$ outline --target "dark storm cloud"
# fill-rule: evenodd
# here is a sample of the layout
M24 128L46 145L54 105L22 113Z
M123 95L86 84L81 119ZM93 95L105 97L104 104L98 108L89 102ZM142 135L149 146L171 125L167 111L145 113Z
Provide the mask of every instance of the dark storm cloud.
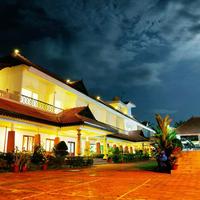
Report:
M200 41L200 15L199 11L200 1L178 0L151 0L137 1L127 0L123 1L119 0L65 0L51 1L47 0L39 1L12 0L1 3L0 12L0 19L1 29L0 36L1 47L0 45L1 54L15 47L21 48L23 53L37 63L66 78L85 80L87 86L92 93L97 93L104 96L108 99L115 95L121 95L122 97L134 100L138 106L136 113L140 117L144 119L150 118L156 110L164 111L174 115L177 120L181 115L186 116L173 106L169 96L176 96L177 90L184 90L182 82L182 79L176 82L178 89L174 87L172 77L179 77L181 65L199 75L200 75L197 65L200 55L200 48L198 44ZM189 100L187 99L183 105L187 105ZM178 76L173 76L175 72Z

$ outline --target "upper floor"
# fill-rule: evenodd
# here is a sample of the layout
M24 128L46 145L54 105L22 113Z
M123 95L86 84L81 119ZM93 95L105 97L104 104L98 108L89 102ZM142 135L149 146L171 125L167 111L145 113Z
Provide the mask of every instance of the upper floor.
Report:
M100 99L96 99L88 95L87 91L82 81L75 82L67 81L58 78L41 68L32 63L18 53L14 53L6 57L0 59L0 95L32 106L37 107L40 109L45 109L48 111L57 113L65 109L83 106L88 106L97 120L104 123L108 124L122 130L128 131L130 130L147 129L150 131L152 130L136 121L131 114L131 109L136 106L129 102L123 102L118 99L114 99L113 101L109 102L105 102Z

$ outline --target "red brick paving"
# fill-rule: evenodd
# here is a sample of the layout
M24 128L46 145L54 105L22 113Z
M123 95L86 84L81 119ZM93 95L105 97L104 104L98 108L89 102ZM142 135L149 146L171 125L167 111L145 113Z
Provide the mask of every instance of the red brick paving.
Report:
M115 200L166 200L200 200L200 179L199 174L166 174L147 171L141 171L134 169L133 164L112 164L108 165L96 166L91 168L78 170L69 169L49 171L41 171L21 173L4 173L0 174L0 200L23 200L21 199L34 200L42 199L49 200L63 200L61 199L70 200Z

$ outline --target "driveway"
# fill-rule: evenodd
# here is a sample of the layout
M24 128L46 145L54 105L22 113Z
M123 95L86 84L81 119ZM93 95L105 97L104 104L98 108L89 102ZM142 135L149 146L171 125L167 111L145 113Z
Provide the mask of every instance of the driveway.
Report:
M25 199L30 200L42 199L47 200L59 200L63 199L68 200L103 200L101 199L110 200L122 200L127 199L134 200L154 200L158 199L190 200L200 199L200 176L196 174L166 174L148 171L137 170L133 164L111 164L107 165L102 165L84 169L68 169L62 170L40 171L21 173L0 173L0 200L12 200L17 199L21 200Z

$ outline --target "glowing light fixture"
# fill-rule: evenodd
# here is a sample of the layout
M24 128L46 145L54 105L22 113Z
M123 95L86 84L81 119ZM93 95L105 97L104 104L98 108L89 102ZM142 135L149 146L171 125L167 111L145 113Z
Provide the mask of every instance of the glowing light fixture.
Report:
M96 99L99 100L102 98L99 96L97 96Z
M14 49L14 54L16 54L16 55L20 53L19 49Z
M66 82L69 83L71 82L70 79L67 79Z

